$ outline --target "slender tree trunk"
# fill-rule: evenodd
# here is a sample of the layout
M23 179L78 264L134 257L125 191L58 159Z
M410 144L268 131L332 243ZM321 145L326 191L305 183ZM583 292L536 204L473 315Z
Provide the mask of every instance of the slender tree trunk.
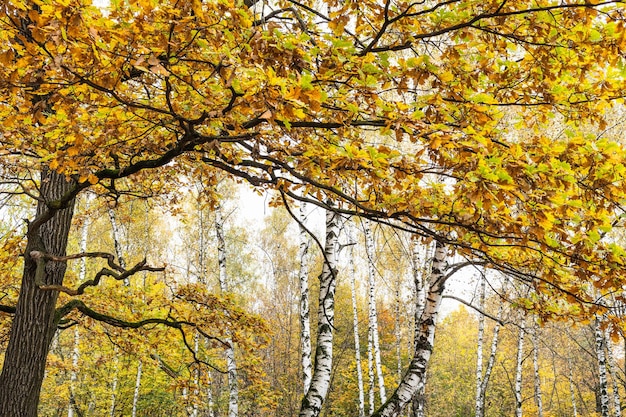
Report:
M238 417L238 392L237 369L233 341L229 335L225 341L231 346L226 349L227 369L228 374L229 396L228 417ZM228 280L226 266L226 248L223 230L223 221L221 209L218 205L215 210L216 220L215 224L218 246L219 280L221 292L226 294L229 290L228 285Z
M368 388L369 412L370 416L374 413L376 409L375 402L375 385L376 385L374 368L373 345L373 337L372 332L370 327L368 325L368 343L367 347L368 363L368 379L369 383Z
M307 256L309 248L309 238L304 227L300 226L299 236L300 240L299 254L300 266L299 274L300 282L300 315L301 333L300 337L301 341L301 356L303 375L303 391L305 395L309 388L311 381L312 364L311 359L311 340L309 315L310 317L309 300L308 269L307 260ZM306 204L302 202L299 213L299 220L304 225L306 218Z
M140 395L141 382L142 374L142 362L140 359L138 362L136 378L132 406L132 417L136 417L137 413L138 402Z
M48 220L41 224L36 220L30 223L27 235L27 244L24 259L23 277L8 344L0 377L0 417L36 417L40 393L45 371L46 359L57 324L55 320L55 308L58 295L57 291L40 290L38 284L59 285L63 283L66 267L64 262L46 262L45 267L38 270L37 263L41 264L43 260L36 261L30 255L31 251L40 251L59 256L65 256L73 212L74 202L72 201L67 208L58 211ZM73 181L68 181L65 176L43 168L41 175L41 200L37 207L37 219L42 218L48 210L47 203L58 201L74 189L75 185Z
M573 380L573 376L570 359L568 357L568 361L569 381L570 393L571 397L572 409L572 417L578 417L577 407L576 402L576 393Z
M72 355L72 370L70 376L70 403L68 407L68 417L74 417L75 397L74 392L77 379L79 357L80 355L79 347L80 339L80 332L77 325L74 330L74 343ZM87 252L87 244L89 227L89 223L86 218L81 229L81 239L79 245L79 252ZM86 259L82 257L80 264L78 279L79 283L85 282L86 276ZM87 209L89 205L88 200L86 200Z
M318 329L314 368L310 388L303 398L299 417L317 417L320 413L324 401L328 392L331 377L333 352L334 297L336 285L336 270L339 222L339 216L335 212L328 210L326 214L326 236L324 252L325 260L320 278L320 286L318 316Z
M111 224L114 247L120 267L126 269L126 263L121 244L122 238L120 228L118 224L115 212L113 209L109 208L108 213ZM142 373L142 361L138 360L137 371L132 406L132 417L136 417L137 406L139 398ZM115 405L115 391L112 398L113 402L111 412L113 416ZM130 280L125 278L124 283L126 287L130 287ZM115 387L117 384L117 375L113 375Z
M356 241L354 234L353 226L349 222L348 229L350 250L349 257L349 268L351 274L350 281L353 318L353 326L355 350L355 359L357 374L357 378L359 393L359 417L365 417L364 389L362 366L361 360L359 330L358 321L359 323L357 306L356 287L355 283L356 277L356 269L354 261L354 248Z
M431 269L430 285L427 294L424 310L420 318L419 327L420 332L415 349L415 354L402 380L394 393L372 416L376 417L398 417L412 399L423 387L427 368L432 352L434 341L436 322L447 278L446 274L447 266L447 247L441 243L437 241Z
M402 377L402 368L401 345L402 341L401 334L401 317L400 319L401 312L401 308L400 289L398 288L395 293L395 329L396 347L397 369L397 373L398 381L400 381Z
M491 374L495 361L499 339L499 334L501 327L501 322L504 312L504 303L501 303L496 317L498 321L494 327L490 351L489 357L485 368L480 387L480 394L482 406L480 410L480 415L477 411L476 417L484 417L485 411L485 398ZM503 284L502 291L505 292L509 282L508 277Z
M114 354L113 358L114 366L114 370L112 378L111 389L111 404L109 416L114 417L117 405L117 391L118 379L119 361L117 357L117 351L118 350L114 349Z
M605 333L606 346L607 358L607 369L612 381L613 397L615 413L615 417L621 417L621 400L619 392L618 383L618 378L616 374L618 370L613 353L613 349L609 333Z
M420 258L420 248L418 239L412 239L412 273L414 282L415 294L415 312L414 316L415 328L413 342L413 352L418 344L421 332L419 325L426 301L426 289L428 284L425 275L426 265L423 265L426 261L429 255L428 245L425 249L424 262ZM412 404L412 417L425 417L425 395L426 375L424 375L424 381L414 396Z
M483 345L485 322L485 316L479 313L478 322L477 349L476 378L475 411L475 417L484 417L484 398L482 394L483 378ZM484 311L485 305L486 279L483 273L480 275L479 292L479 307L481 311Z
M522 417L522 376L523 354L524 343L525 333L525 324L526 320L523 316L519 329L518 339L516 366L515 389L515 396L516 404L515 417Z
M379 339L378 324L378 320L375 295L375 280L376 272L374 254L374 242L369 221L364 221L364 228L366 243L366 251L368 259L369 297L368 296L369 310L369 325L371 330L374 353L374 359L378 383L379 393L382 405L387 401L382 369L382 365Z
M542 393L540 376L539 371L538 344L539 346L539 326L535 323L533 330L533 337L532 341L533 347L533 362L534 376L535 398L536 403L537 407L537 417L543 417L543 410Z
M118 259L118 263L122 268L126 269L126 264L121 244L121 233L114 210L109 207L108 212L110 221L112 229L112 234L115 252ZM124 281L124 286L129 286L130 282L127 277Z
M600 326L600 319L596 318L594 322L595 345L598 364L599 380L599 386L600 412L602 417L609 417L609 400L607 382L606 356L605 351L605 345L606 341Z

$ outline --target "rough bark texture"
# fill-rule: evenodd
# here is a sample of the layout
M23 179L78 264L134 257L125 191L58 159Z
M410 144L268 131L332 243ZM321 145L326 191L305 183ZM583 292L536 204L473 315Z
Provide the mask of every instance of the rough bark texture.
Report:
M45 265L40 276L36 278L37 264L29 255L30 251L38 250L58 256L65 256L73 211L73 200L66 209L57 211L49 220L37 227L37 222L31 223L29 227L27 247L24 258L24 266L22 282L0 379L0 417L33 417L37 415L37 408L49 347L56 329L55 316L55 307L58 296L58 291L44 291L39 289L36 280L48 285L62 285L66 268L66 263L48 261ZM44 169L41 174L41 197L47 202L57 201L73 189L75 183L66 180L65 176ZM46 203L39 201L37 209L37 217L43 216L47 209Z
M325 260L320 279L320 285L318 319L318 330L314 369L310 388L303 398L299 417L317 417L320 413L322 405L328 392L331 376L333 352L334 297L336 285L336 263L339 216L331 211L326 211L326 220Z
M391 397L374 413L373 417L398 417L423 385L426 372L433 348L437 315L438 315L446 280L447 258L447 248L442 244L437 242L432 264L430 285L428 290L424 309L419 324L419 337L415 349L415 355L411 361L410 365L398 387Z
M311 354L310 314L309 303L308 267L307 262L307 256L310 244L306 230L301 225L299 233L300 244L298 257L300 261L299 277L300 281L300 315L301 333L300 337L301 341L301 358L303 374L303 392L306 393L310 387L312 369ZM299 213L299 220L303 225L306 219L306 204L302 203Z
M369 324L372 337L374 359L377 377L379 392L381 403L385 403L387 399L382 370L382 365L379 340L378 323L378 319L375 295L375 283L376 269L374 259L374 243L370 223L365 220L364 225L366 244L366 251L368 259L368 275L369 291L368 295L369 313Z

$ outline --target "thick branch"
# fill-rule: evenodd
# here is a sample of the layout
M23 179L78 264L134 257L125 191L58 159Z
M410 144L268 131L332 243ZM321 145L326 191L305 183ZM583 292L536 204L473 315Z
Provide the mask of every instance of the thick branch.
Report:
M97 286L103 276L109 276L119 281L124 280L141 271L162 272L166 268L160 267L153 267L147 266L145 258L130 269L126 270L120 266L114 263L114 255L103 252L89 252L60 257L49 254L39 251L31 251L30 255L37 263L37 270L35 278L35 282L41 290L59 291L74 296L83 294L87 287ZM97 273L93 279L83 282L78 288L74 289L61 285L48 285L43 282L43 269L46 261L65 262L72 259L84 258L87 257L97 257L107 259L109 266L119 272L116 272L107 268L103 268Z

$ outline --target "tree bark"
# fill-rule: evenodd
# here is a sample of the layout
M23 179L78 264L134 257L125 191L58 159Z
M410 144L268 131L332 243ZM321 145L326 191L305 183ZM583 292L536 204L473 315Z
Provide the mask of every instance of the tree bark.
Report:
M577 410L575 389L573 379L573 375L570 358L568 358L569 382L570 393L572 406L572 417L578 417L578 412Z
M431 269L430 285L427 294L426 300L419 324L419 335L415 349L415 354L402 380L393 395L374 413L372 417L397 417L420 390L423 386L428 363L432 354L437 318L446 281L447 259L447 246L437 241Z
M140 395L141 382L142 374L142 362L140 359L138 362L136 378L132 406L132 417L136 417L137 413L138 406L138 402Z
M533 336L532 340L533 346L533 361L534 377L535 395L535 399L537 407L537 417L543 417L543 407L542 396L541 381L539 371L538 345L539 343L539 328L538 324L535 324L533 330Z
M303 374L303 391L305 395L309 388L311 381L312 364L311 359L311 345L310 322L309 296L308 273L307 256L309 248L309 239L306 231L303 226L300 226L299 234L300 242L299 253L300 267L299 271L300 287L300 315L301 333L300 337L301 341L301 358ZM299 220L304 225L306 218L306 204L302 202L299 213Z
M607 331L605 334L606 345L607 359L607 369L612 381L612 385L614 408L615 411L614 414L615 417L621 417L621 399L618 386L619 386L617 374L618 370L613 353L613 349L610 337Z
M232 339L229 335L225 342L230 345L226 350L227 368L228 376L229 394L228 417L238 417L238 391L237 368L233 343ZM223 230L223 221L221 207L217 206L215 210L216 219L215 223L218 246L219 280L221 292L226 294L229 290L228 285L228 280L226 266L226 248Z
M325 260L320 278L319 306L318 311L318 329L314 368L310 388L303 398L299 415L301 417L315 417L319 416L322 406L328 392L331 377L333 354L333 332L336 279L337 246L339 225L339 215L329 209L326 213L326 236L324 252Z
M515 391L514 393L516 402L515 413L515 417L522 417L523 410L522 409L522 374L523 356L523 352L525 333L525 323L526 319L523 317L519 328L518 339L517 353L516 364Z
M475 417L484 417L484 398L482 394L483 376L483 342L484 338L485 318L481 313L478 318L477 352L476 373L476 384L475 407ZM484 311L485 305L486 279L483 273L480 275L479 292L479 307L481 311Z
M412 239L412 272L415 290L415 307L414 318L415 328L413 340L413 352L418 344L420 333L419 323L423 312L426 300L426 288L428 284L425 272L427 267L426 264L429 258L429 245L424 248L425 253L423 262L420 256L420 248L418 239ZM425 379L422 385L421 383L420 389L414 396L412 403L412 417L425 417L425 394L424 390L426 382Z
M44 375L47 355L56 329L55 307L59 292L39 289L39 284L54 285L62 285L66 269L66 263L49 261L38 271L38 262L43 263L41 259L36 262L29 254L35 250L65 257L74 205L73 199L65 209L55 211L50 219L40 224L38 220L46 217L45 213L49 210L47 204L60 200L74 189L75 183L64 176L43 168L41 175L41 200L38 204L36 221L30 223L27 235L27 245L24 257L24 265L22 282L0 379L0 417L33 417L37 415L37 408Z
M74 417L74 409L76 405L74 392L77 379L79 358L80 356L79 346L80 340L80 333L77 325L74 330L74 343L72 355L72 368L70 376L70 402L68 408L68 417ZM79 246L79 252L87 252L87 246L89 226L89 222L85 220L82 226L81 233L81 238ZM78 281L81 283L85 281L86 277L86 258L81 258L80 267L78 277ZM89 201L86 199L86 206L89 207Z
M355 282L356 276L356 270L354 260L354 247L356 241L352 224L348 223L349 243L350 247L349 262L351 276L350 279L352 304L353 320L353 326L355 349L355 358L357 374L357 378L359 393L359 417L365 417L364 388L362 366L361 360L359 330L358 321L358 314Z
M369 324L372 337L374 359L379 391L380 400L382 405L387 401L382 369L381 354L380 350L378 326L378 320L375 295L375 279L376 271L374 259L374 242L369 221L364 221L364 228L366 243L366 251L368 259L368 271L369 295L368 299L369 309Z
M504 311L504 303L501 303L496 317L498 321L494 327L489 357L484 372L481 379L480 390L481 401L482 407L477 412L476 417L484 417L485 411L485 399L486 393L496 356L499 340L499 333L502 326L501 322ZM502 291L505 292L509 282L508 277L503 284Z
M606 357L605 350L605 344L606 342L600 326L600 319L598 317L594 322L595 345L598 365L599 379L599 386L600 412L602 417L609 417L609 400L607 382Z

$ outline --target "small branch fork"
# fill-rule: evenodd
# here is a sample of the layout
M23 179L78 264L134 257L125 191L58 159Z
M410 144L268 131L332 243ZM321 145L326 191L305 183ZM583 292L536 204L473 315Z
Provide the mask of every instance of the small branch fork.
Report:
M153 267L146 265L146 258L127 270L114 262L114 255L104 252L87 252L64 256L57 256L39 251L30 251L30 256L37 264L37 269L35 277L35 282L40 290L58 291L73 296L81 295L85 292L86 288L98 285L103 276L112 276L115 280L122 281L141 271L161 272L166 269L163 267ZM61 285L51 284L47 284L43 282L45 264L49 261L58 262L67 262L67 261L81 258L99 258L106 259L110 268L103 268L97 273L93 279L84 282L74 289Z

